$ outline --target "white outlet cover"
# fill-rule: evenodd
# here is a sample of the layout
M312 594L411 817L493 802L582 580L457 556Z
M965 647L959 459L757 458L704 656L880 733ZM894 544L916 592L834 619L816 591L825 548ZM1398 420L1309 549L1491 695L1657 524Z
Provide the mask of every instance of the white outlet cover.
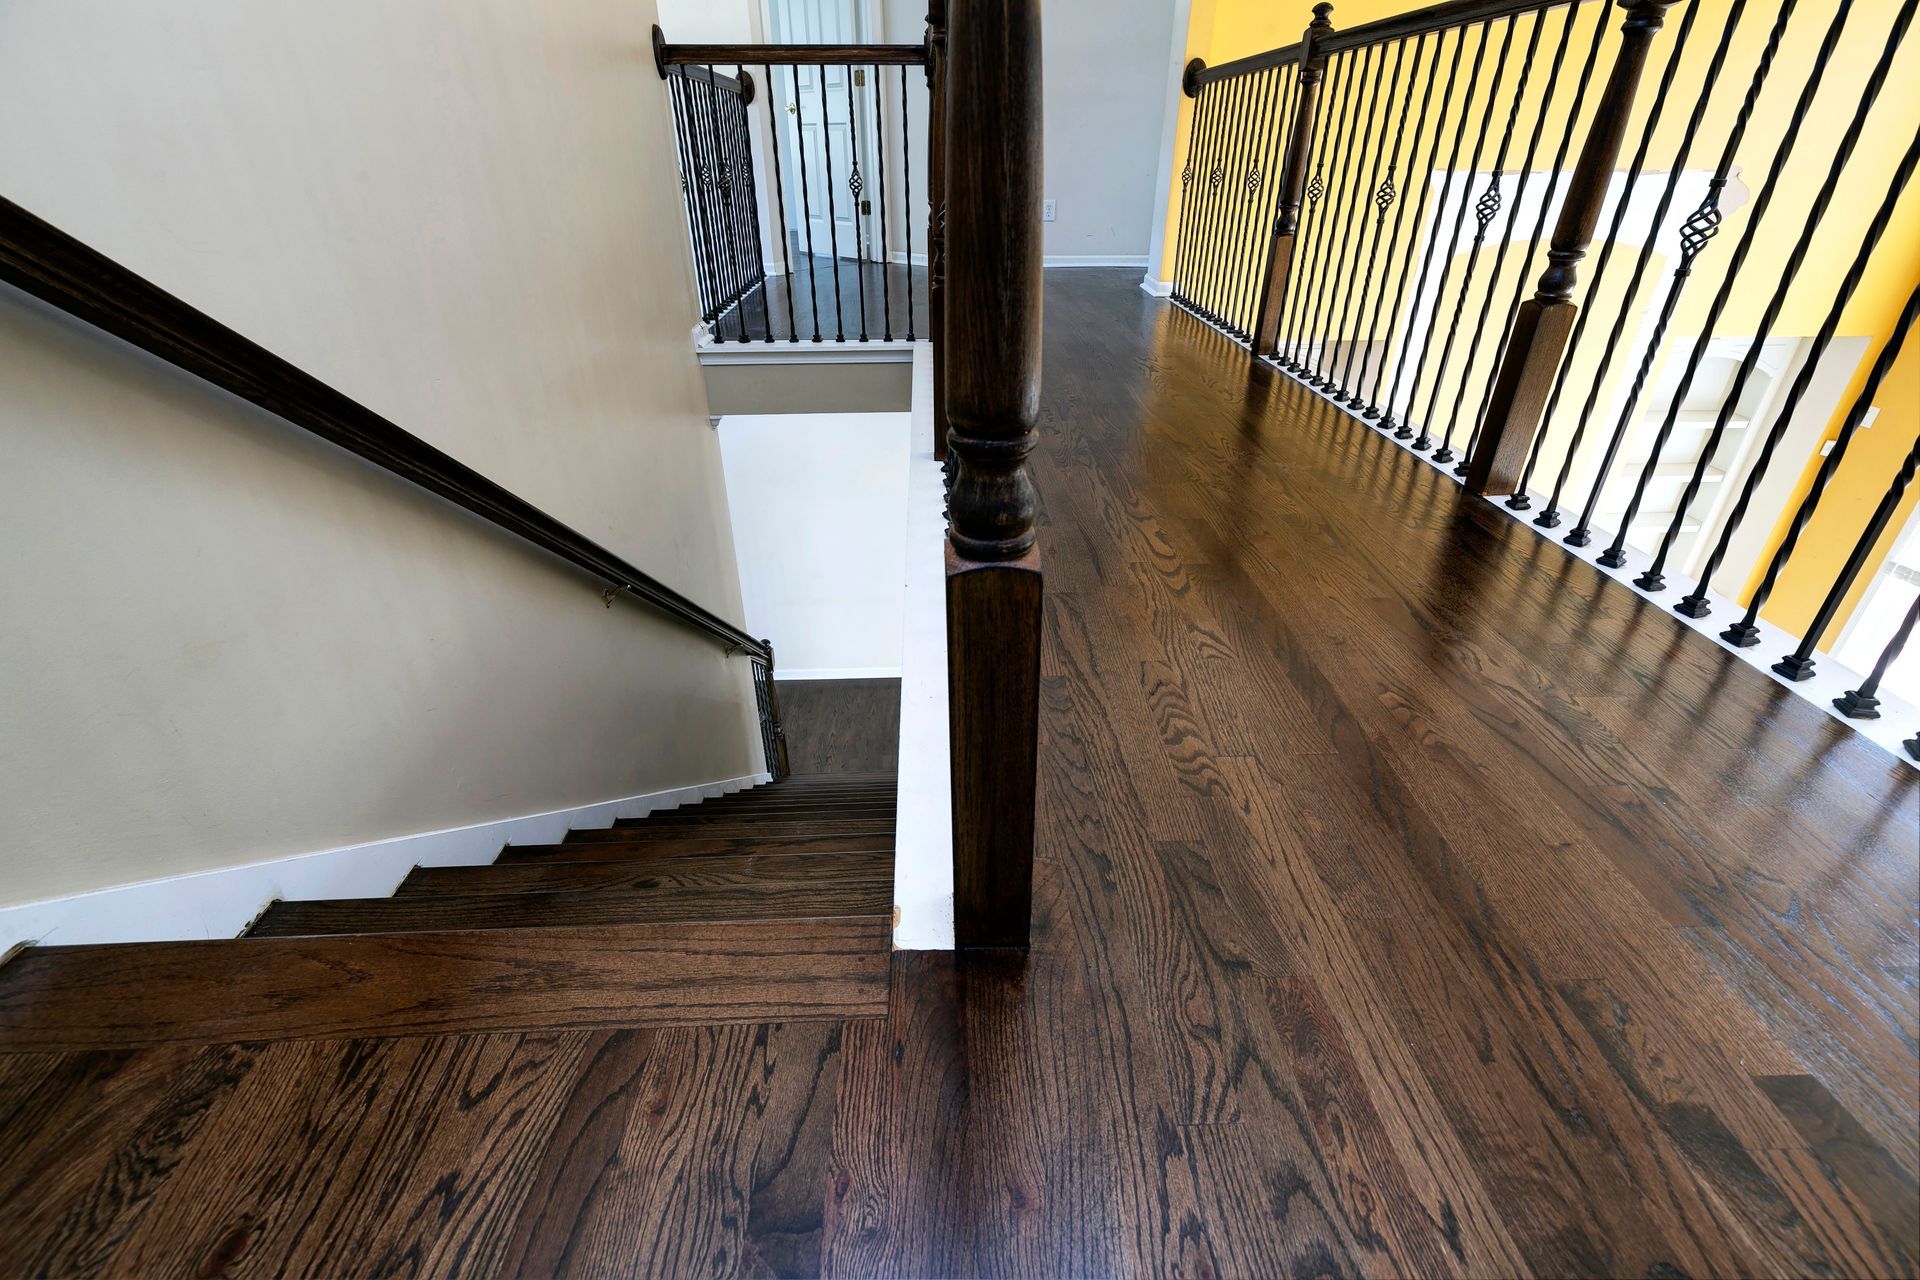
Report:
M1043 220L1047 222L1052 222L1056 220L1056 201L1050 199L1043 201Z

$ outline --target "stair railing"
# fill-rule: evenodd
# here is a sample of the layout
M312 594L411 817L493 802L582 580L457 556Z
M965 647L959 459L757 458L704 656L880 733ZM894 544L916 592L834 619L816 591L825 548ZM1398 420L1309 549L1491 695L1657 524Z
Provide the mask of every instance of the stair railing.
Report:
M927 289L913 270L912 229L928 223L931 193L923 181L915 202L914 156L928 158L932 137L913 138L913 101L931 93L933 36L919 44L672 44L654 27L653 56L672 103L678 165L703 321L715 343L913 342L919 337L916 310ZM763 213L773 237L770 247L761 238ZM765 161L755 163L756 131Z
M750 661L767 771L779 778L787 773L784 734L773 686L774 654L770 642L754 637L466 465L5 198L0 198L0 280L337 446L602 580L608 605L617 597L631 597Z
M1583 549L1652 598L1681 589L1674 611L1696 622L1718 609L1742 615L1717 636L1738 649L1772 638L1793 648L1768 668L1789 682L1807 681L1875 564L1889 556L1916 467L1896 449L1876 449L1845 488L1883 493L1880 503L1822 504L1911 333L1920 285L1897 316L1881 307L1863 353L1842 355L1834 340L1875 270L1911 280L1911 265L1888 235L1920 155L1920 116L1912 95L1886 91L1920 0L1856 11L1854 0L1796 13L1796 0L1734 0L1705 21L1699 0L1678 5L1675 29L1663 35L1674 0L1618 0L1618 7L1575 0L1453 0L1340 32L1323 2L1299 43L1218 66L1190 63L1182 87L1193 103L1181 170L1171 298L1295 378L1532 522ZM1886 644L1864 680L1820 694L1848 719L1879 717L1879 685L1913 633L1898 607L1875 612ZM1774 333L1793 290L1827 307L1818 332L1784 356ZM1799 604L1769 633L1759 615L1789 575ZM1843 275L1810 278L1804 268L1837 242L1852 262ZM1814 520L1847 555L1794 555ZM1777 74L1778 51L1794 43L1815 48L1810 68ZM1850 36L1866 53L1834 57Z

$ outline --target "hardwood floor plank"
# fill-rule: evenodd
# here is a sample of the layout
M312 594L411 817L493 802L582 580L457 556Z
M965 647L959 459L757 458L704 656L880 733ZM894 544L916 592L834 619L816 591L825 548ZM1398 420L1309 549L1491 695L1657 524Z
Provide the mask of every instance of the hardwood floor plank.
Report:
M0 1045L21 1049L480 1031L499 1028L554 1029L798 1018L834 1020L876 1013L884 1008L889 925L885 919L784 922L747 928L706 924L326 938L162 943L131 949L105 947L37 948L0 971Z
M723 855L625 863L611 862L490 864L481 866L415 868L395 891L395 897L488 895L559 892L636 892L717 886L739 883L807 885L826 881L892 879L893 852L878 849L848 853Z

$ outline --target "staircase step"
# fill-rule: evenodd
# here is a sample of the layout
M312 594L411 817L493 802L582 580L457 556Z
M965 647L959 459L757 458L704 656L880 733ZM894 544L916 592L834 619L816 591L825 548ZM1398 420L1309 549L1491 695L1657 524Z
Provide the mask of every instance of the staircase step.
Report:
M895 804L890 801L883 804L810 807L789 807L716 810L689 809L665 811L639 818L615 820L613 827L622 829L731 825L750 823L838 822L846 821L865 822L892 820L896 812Z
M781 836L761 834L731 835L658 833L648 840L631 839L632 832L603 833L610 838L572 840L562 844L507 846L494 866L538 862L569 863L637 861L727 855L840 853L875 850L894 851L891 829L880 834L819 832Z
M687 827L635 825L569 831L564 840L568 843L622 842L641 843L690 837L762 836L777 837L834 834L890 837L894 829L894 816L890 814L883 819L805 820L782 820L762 822L744 820Z
M732 809L753 810L776 808L817 808L845 805L893 804L897 798L897 791L891 788L827 794L804 794L788 795L758 791L741 793L689 803L655 811L661 813L707 812Z
M886 917L863 916L761 923L655 924L600 928L506 929L348 937L273 938L31 948L0 969L0 1052L75 1051L168 1043L202 1043L707 1023L752 1023L880 1017L886 1013L891 930Z
M858 916L889 917L893 903L890 877L857 881L825 880L812 884L737 882L724 885L650 889L645 892L550 892L503 898L498 896L378 898L275 902L248 930L246 937L272 938L359 934L438 933L496 929L583 928L674 922L743 922L754 925L773 920Z
M876 849L849 853L766 853L642 860L637 862L533 862L471 866L415 868L395 891L398 899L526 893L662 891L748 882L799 886L834 881L891 880L893 851Z

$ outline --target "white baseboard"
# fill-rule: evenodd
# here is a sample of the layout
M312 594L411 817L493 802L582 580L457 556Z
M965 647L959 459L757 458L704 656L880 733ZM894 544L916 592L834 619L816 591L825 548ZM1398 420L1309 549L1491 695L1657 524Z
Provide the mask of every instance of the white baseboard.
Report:
M908 253L904 251L895 250L889 253L889 262L895 265L909 265L919 267L925 267L928 263L927 255L923 253Z
M1104 255L1081 256L1073 255L1044 255L1043 266L1047 268L1104 267L1127 267L1144 269L1149 261L1145 255L1122 255L1118 256Z
M1158 279L1149 274L1143 277L1140 287L1145 292L1154 297L1165 298L1171 296L1172 282Z
M0 956L24 941L56 945L233 938L272 901L387 896L414 866L463 866L491 864L505 844L557 843L569 829L607 827L614 821L733 792L769 780L765 772L464 827L421 833L0 908Z
M837 668L776 669L776 681L831 680L899 678L902 673L901 666L886 666Z

